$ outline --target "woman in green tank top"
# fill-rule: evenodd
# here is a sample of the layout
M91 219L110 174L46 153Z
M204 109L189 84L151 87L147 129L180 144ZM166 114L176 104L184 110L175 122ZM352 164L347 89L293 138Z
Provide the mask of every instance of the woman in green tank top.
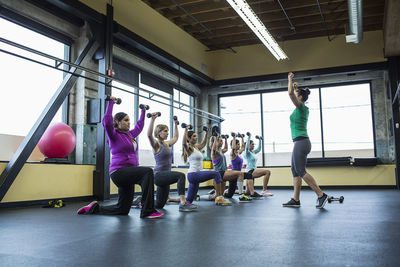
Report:
M296 107L290 117L290 122L291 134L294 144L292 153L291 168L293 176L294 192L293 198L286 203L282 203L284 207L300 207L300 192L303 179L314 191L317 195L317 199L316 208L323 208L327 201L328 196L322 191L315 180L306 170L307 155L311 152L311 143L308 136L307 129L307 125L309 113L309 109L305 104L311 91L307 88L299 88L297 82L293 83L294 74L290 72L288 75L288 93L292 102Z

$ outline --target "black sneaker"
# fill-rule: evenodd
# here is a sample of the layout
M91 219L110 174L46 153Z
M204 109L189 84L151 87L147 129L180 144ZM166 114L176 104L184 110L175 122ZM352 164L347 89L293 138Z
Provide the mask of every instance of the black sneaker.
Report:
M259 199L263 199L264 197L256 192L255 191L253 195L251 195L251 198L256 200Z
M321 209L322 209L328 200L328 195L324 193L323 192L323 196L318 198L317 199L316 204L316 208Z
M249 197L244 194L242 194L239 198L240 201L243 202L248 202L252 201L252 198Z
M297 208L301 206L300 201L297 201L292 198L286 203L283 203L282 206L285 207L295 207Z

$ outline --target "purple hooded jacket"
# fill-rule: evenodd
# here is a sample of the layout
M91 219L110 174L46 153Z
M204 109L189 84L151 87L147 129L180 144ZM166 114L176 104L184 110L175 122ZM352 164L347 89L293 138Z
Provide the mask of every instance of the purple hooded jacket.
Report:
M109 100L102 122L108 137L107 141L109 145L111 152L112 156L109 171L111 173L118 169L128 167L137 166L139 165L137 152L138 150L138 145L135 138L140 134L144 127L145 111L143 108L141 111L141 115L134 128L134 129L124 132L116 130L113 125L113 118L112 113L114 101ZM132 143L135 142L136 146Z

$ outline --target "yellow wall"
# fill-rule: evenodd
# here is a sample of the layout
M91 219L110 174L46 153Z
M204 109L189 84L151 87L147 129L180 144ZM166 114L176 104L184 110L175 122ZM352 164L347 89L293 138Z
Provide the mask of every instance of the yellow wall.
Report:
M92 173L96 166L88 165L37 164L33 164L27 163L23 168L15 180L10 189L5 196L2 202L11 202L35 200L46 199L54 199L71 197L92 196ZM320 185L335 185L339 186L348 185L376 185L395 186L395 165L379 165L372 167L318 167L308 168L308 170L317 180ZM280 168L271 168L272 173L269 186L292 186L292 181L290 168L286 167ZM117 194L117 189L111 181L111 185L110 194ZM212 181L208 181L199 185L202 187L212 185ZM256 179L256 186L262 186L262 179ZM0 173L4 170L6 163L0 163ZM174 170L186 173L188 169L183 169L179 168ZM135 191L140 193L140 187L136 186ZM176 189L176 185L172 185L170 189Z
M208 66L208 54L204 51L208 48L202 44L187 33L140 0L113 0L114 14L114 20L138 35L169 53L192 67L200 71L202 62ZM110 2L106 0L79 0L99 13L106 14L106 4Z
M281 42L281 46L288 56L289 60L278 62L263 45L257 45L234 47L236 54L228 50L219 50L211 52L204 52L208 48L140 0L113 0L114 19L122 25L201 72L201 63L207 64L208 76L216 80L287 72L291 71L308 70L331 67L352 65L384 61L383 49L384 45L382 31L365 32L361 44L346 43L344 35L335 36L333 40L329 42L327 37L323 37ZM85 4L99 12L105 14L108 0L80 0Z
M307 70L361 64L386 61L383 54L383 35L382 31L364 32L364 38L360 44L346 43L344 34L337 36L333 41L329 42L326 37L322 37L289 41L280 44L282 48L288 56L290 60L277 61L272 55L267 48L261 45L256 45L239 47L235 47L237 54L227 51L217 51L211 52L211 62L209 67L209 71L216 80L241 77L253 76L278 73L285 73L291 71Z

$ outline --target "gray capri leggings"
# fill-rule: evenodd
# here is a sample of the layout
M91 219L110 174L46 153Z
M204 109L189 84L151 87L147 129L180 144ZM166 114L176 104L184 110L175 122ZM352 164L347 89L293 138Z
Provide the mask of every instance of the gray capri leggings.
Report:
M294 147L292 152L291 165L291 170L294 178L295 177L302 177L306 174L306 170L307 156L310 153L311 149L311 143L308 137L300 140L294 141Z

